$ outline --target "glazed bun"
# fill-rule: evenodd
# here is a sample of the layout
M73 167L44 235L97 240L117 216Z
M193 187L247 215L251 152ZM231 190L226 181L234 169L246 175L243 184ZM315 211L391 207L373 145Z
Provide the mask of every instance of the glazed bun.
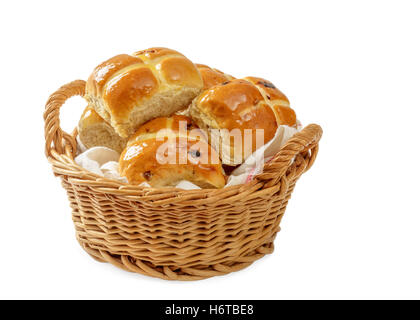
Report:
M187 180L202 188L222 188L225 184L225 177L220 160L216 151L208 144L202 131L195 126L190 118L180 115L175 115L171 117L162 117L152 120L141 126L129 140L126 149L122 152L119 162L120 175L126 177L129 183L136 184L146 182L153 187L159 187L174 186L182 180Z
M168 116L188 106L192 100L202 89L203 83L200 73L194 64L179 52L165 48L152 48L137 52L132 55L122 54L114 57L97 66L87 81L85 97L101 117L111 124L119 135L126 138L133 134L140 125L156 117Z
M202 78L203 82L203 90L206 90L218 84L221 84L231 80L236 79L235 78L218 70L202 64L195 64L198 69ZM189 116L190 111L189 109L190 105L185 108L175 113L177 114Z
M104 146L114 150L121 154L126 145L127 139L120 137L115 131L112 126L107 123L103 118L98 115L94 108L88 105L85 109L79 121L78 126L78 133L80 140L87 149L97 146Z
M287 97L270 82L260 78L248 77L241 79L236 79L216 85L202 92L192 103L190 110L190 115L200 128L207 132L214 148L219 151L223 163L229 165L236 165L241 163L260 146L273 138L279 125L285 125L297 128L296 114L290 107ZM252 144L244 140L247 132L249 137L250 131L252 135ZM234 136L238 136L241 143L226 131L235 132ZM263 141L256 142L261 137L262 131L256 129L263 129ZM209 129L228 129L219 131Z
M196 64L197 67L200 73L203 80L203 90L206 90L218 84L221 84L227 81L229 81L235 79L235 78L229 75L224 73L221 71L202 64Z

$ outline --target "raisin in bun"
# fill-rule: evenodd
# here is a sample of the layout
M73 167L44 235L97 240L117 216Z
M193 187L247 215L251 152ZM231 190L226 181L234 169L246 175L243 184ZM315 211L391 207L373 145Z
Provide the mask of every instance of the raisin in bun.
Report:
M290 108L288 98L270 82L260 78L248 77L241 79L236 79L216 85L202 92L192 103L190 110L190 115L200 128L208 132L212 146L219 151L223 163L229 165L236 165L241 163L260 146L273 138L279 125L286 125L297 128L296 113ZM251 139L245 140L246 134L251 135ZM227 129L222 131L209 129Z
M150 48L130 55L124 54L118 55L97 66L87 81L85 97L101 117L111 124L119 135L126 138L133 134L140 125L154 118L171 115L175 112L184 108L190 104L192 100L202 89L203 83L200 73L195 65L181 53L167 48Z
M127 139L120 137L115 131L111 125L106 122L103 118L98 115L94 108L88 105L83 112L78 124L78 134L80 140L86 148L89 148L97 146L104 146L112 149L120 153L126 147Z
M221 71L202 64L196 64L197 67L200 73L203 80L203 90L206 90L218 84L221 84L227 81L229 81L235 79L235 78L229 75L224 73Z
M202 131L195 126L190 118L180 115L175 115L171 117L162 117L152 120L141 126L129 140L126 149L122 152L119 162L119 170L121 175L127 178L128 182L132 184L139 184L145 182L154 187L176 186L181 180L187 180L202 188L222 188L225 184L225 177L219 157L216 151L208 144Z

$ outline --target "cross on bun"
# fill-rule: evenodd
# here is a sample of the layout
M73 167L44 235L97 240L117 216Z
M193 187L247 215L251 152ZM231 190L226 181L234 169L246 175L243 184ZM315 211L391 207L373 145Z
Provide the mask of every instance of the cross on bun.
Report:
M215 149L219 151L223 164L236 165L241 163L257 149L257 129L263 129L263 145L271 140L274 136L279 125L287 125L293 127L297 127L296 113L290 107L289 101L285 95L270 82L261 78L248 77L241 79L236 79L216 85L204 91L194 99L190 108L190 115L200 128L208 132L211 143ZM252 143L245 142L246 129L252 129ZM236 140L233 136L237 135L239 131L240 138ZM220 132L211 129L227 129ZM230 136L227 131L236 133Z
M104 146L114 150L120 154L125 147L128 139L120 137L115 131L113 127L109 124L101 117L97 113L92 106L88 105L82 114L78 124L78 134L81 141L86 148L91 148L97 146Z
M85 97L101 117L111 124L120 136L126 138L133 134L140 125L156 117L168 116L190 104L192 100L202 89L203 83L200 73L194 64L183 55L175 50L164 48L150 48L130 55L124 54L118 55L104 62L95 68L87 81Z
M202 131L195 126L190 118L182 115L175 115L171 117L161 117L150 121L140 127L134 135L130 137L126 149L122 152L119 162L119 169L121 176L125 176L130 184L138 184L145 182L154 187L174 186L182 180L187 180L202 188L222 188L225 184L225 175L217 152L208 144Z

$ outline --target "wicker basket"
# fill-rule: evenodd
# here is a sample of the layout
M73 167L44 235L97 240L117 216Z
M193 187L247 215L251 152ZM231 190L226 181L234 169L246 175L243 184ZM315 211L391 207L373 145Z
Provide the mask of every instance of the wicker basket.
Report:
M62 87L49 97L44 115L45 124L46 154L56 176L60 177L69 199L77 239L82 247L96 260L110 263L125 270L169 280L197 280L225 274L245 268L274 249L273 242L279 229L279 224L298 178L312 166L318 151L318 144L323 130L316 124L309 125L290 139L270 162L265 164L264 171L247 184L228 187L223 189L183 190L172 188L146 188L125 184L96 175L78 166L73 160L76 152L76 131L70 135L60 129L59 110L67 99L75 95L84 96L85 81L77 80Z

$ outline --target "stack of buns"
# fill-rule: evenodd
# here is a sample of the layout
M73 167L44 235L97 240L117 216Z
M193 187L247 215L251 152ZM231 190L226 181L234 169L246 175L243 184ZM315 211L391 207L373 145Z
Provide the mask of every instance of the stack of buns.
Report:
M87 149L96 146L104 146L121 153L119 164L119 172L132 184L148 183L152 187L174 186L182 180L187 180L202 188L222 188L226 182L225 166L230 172L232 167L241 164L258 146L256 142L258 129L263 129L262 141L266 143L273 138L279 125L297 126L296 114L290 107L287 97L270 82L261 78L249 77L237 79L216 69L200 64L195 64L179 52L165 48L151 48L128 55L118 55L97 66L87 81L85 97L88 104L81 117L78 126L79 139ZM247 148L241 148L247 131L251 133L251 145ZM238 132L242 139L239 147L230 132Z

